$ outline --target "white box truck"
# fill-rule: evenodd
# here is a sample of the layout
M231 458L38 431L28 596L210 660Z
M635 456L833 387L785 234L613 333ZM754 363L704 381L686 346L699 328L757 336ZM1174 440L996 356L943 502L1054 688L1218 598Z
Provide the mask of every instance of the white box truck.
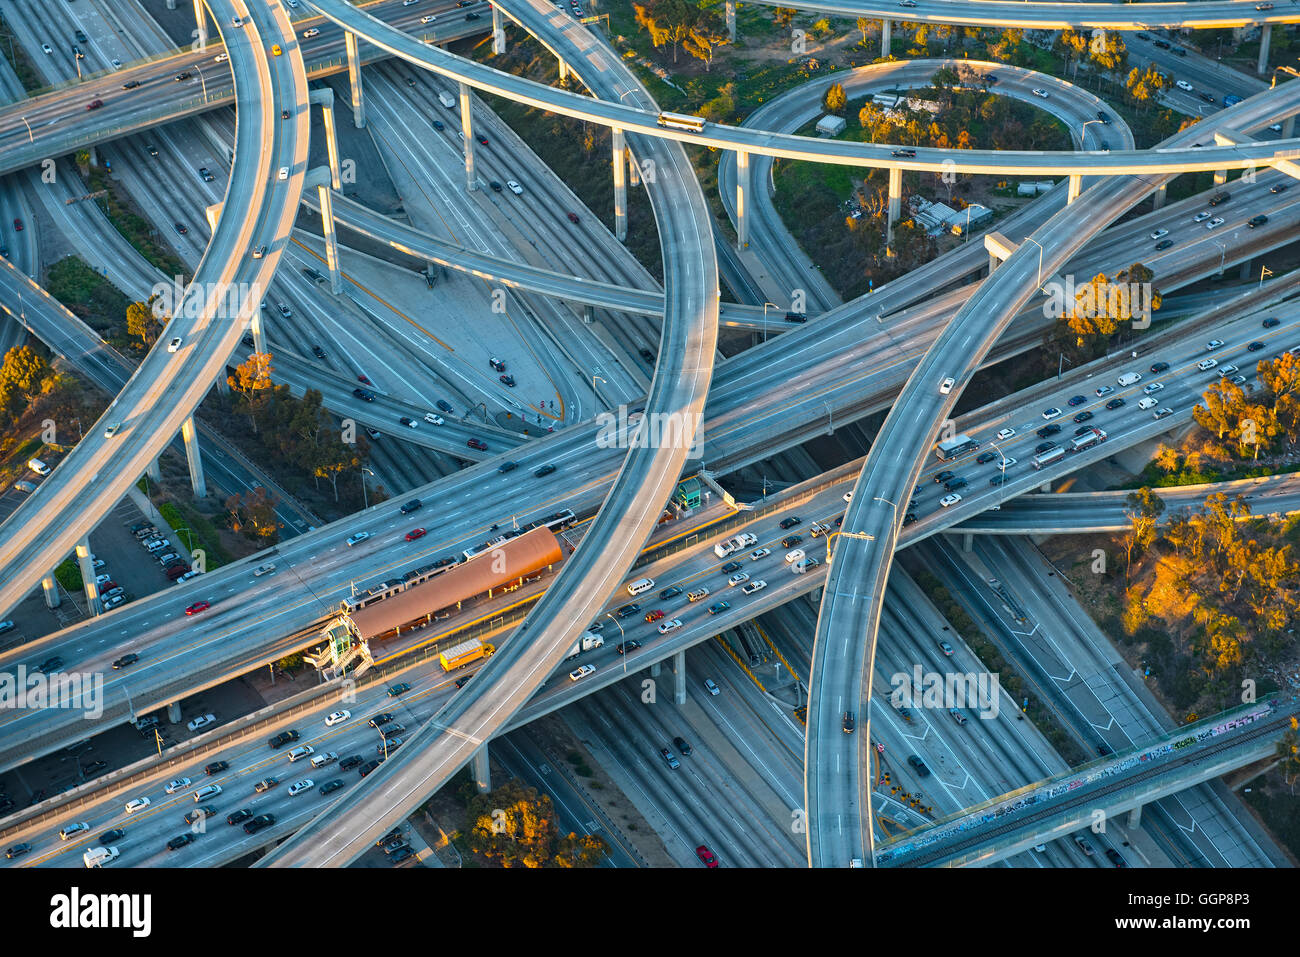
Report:
M86 867L91 868L101 867L115 859L119 856L119 850L115 847L94 846L87 849L83 855L83 860Z
M438 98L440 102L445 108L452 109L455 107L455 100L448 92L439 90L438 94Z

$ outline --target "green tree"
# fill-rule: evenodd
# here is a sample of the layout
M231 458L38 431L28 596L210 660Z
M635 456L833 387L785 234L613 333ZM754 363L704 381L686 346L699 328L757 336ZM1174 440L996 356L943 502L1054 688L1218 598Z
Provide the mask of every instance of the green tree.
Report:
M249 417L254 433L258 431L257 416L267 405L268 394L272 387L271 375L273 371L270 353L252 353L246 361L235 368L233 375L227 377L227 381L232 390L241 398L243 410Z
M827 89L823 99L823 107L829 113L842 116L847 107L848 99L842 84L834 83Z
M33 400L44 392L53 377L51 368L42 353L30 345L14 346L5 354L3 363L0 367L0 403L6 410L13 411L15 407L30 405Z
M1132 562L1134 552L1145 550L1153 544L1157 537L1159 519L1165 509L1165 502L1149 488L1143 487L1128 496L1125 514L1131 524L1124 538L1126 553L1126 581Z

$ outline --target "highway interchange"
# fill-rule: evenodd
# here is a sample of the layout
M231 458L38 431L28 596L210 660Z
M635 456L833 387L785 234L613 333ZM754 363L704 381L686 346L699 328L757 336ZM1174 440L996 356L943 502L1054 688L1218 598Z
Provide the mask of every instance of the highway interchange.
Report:
M714 366L721 305L714 237L703 198L678 139L739 148L756 154L933 170L940 159L919 150L916 162L898 163L885 150L787 136L809 117L793 98L774 101L756 131L719 127L704 135L669 135L653 121L657 107L630 72L564 13L541 3L501 3L502 12L540 38L582 78L597 100L551 90L410 40L388 24L331 0L317 4L326 20L365 30L384 51L445 77L627 131L631 151L657 166L656 182L646 184L665 245L662 293L637 270L612 269L603 276L565 276L562 262L521 268L510 262L510 246L478 237L459 246L454 236L397 223L355 203L336 207L340 222L417 259L456 260L456 268L495 277L538 295L536 309L559 320L552 298L655 317L640 341L659 351L649 377L623 343L622 393L647 412L700 412L711 469L738 469L894 404L865 462L846 512L843 497L856 471L797 506L802 523L843 514L850 536L834 535L836 555L816 625L804 760L799 760L793 726L766 733L785 737L789 757L779 790L789 810L803 801L811 822L806 860L828 866L871 857L873 810L860 770L876 733L861 702L869 696L893 550L964 522L1008 497L1185 421L1205 382L1194 363L1205 353L1203 328L1227 342L1216 355L1249 373L1246 343L1263 340L1269 356L1300 344L1295 316L1261 332L1258 321L1292 292L1291 275L1163 333L1160 358L1171 363L1160 406L1172 408L1168 423L1130 406L1114 415L1086 403L1108 431L1107 447L1075 456L1067 467L1030 474L1035 404L1066 406L1093 375L1114 376L1124 363L1105 360L960 423L963 431L1016 429L1002 454L1019 460L1020 476L942 509L927 452L933 432L914 428L918 421L939 427L979 365L1035 345L1044 322L1029 303L1042 280L1065 271L1088 275L1141 259L1154 267L1168 290L1284 242L1300 216L1288 193L1269 191L1285 174L1233 186L1234 202L1215 238L1183 224L1205 201L1197 196L1100 232L1175 171L1235 168L1292 155L1294 141L1219 148L1204 141L1204 123L1159 153L1133 150L1127 129L1110 135L1121 148L1077 156L967 152L960 169L1088 175L1085 228L1058 190L999 225L1013 239L1035 236L975 288L935 294L928 274L941 268L971 272L988 262L983 249L960 250L880 290L869 303L816 302L827 315ZM629 626L645 647L614 657L607 645L594 679L576 685L563 679L565 650L588 623L626 602L615 598L680 475L690 469L686 448L596 449L585 403L602 406L593 389L567 391L573 410L558 435L522 441L521 435L464 419L420 432L421 445L465 460L492 458L504 447L528 469L549 462L560 469L554 481L499 474L494 460L427 484L417 494L440 515L456 515L418 545L390 558L404 522L393 504L313 532L301 519L279 555L286 569L274 583L248 577L257 557L181 590L141 602L0 658L1 669L58 651L76 668L105 669L123 650L137 650L147 660L131 674L131 698L110 670L110 720L120 722L314 642L314 626L357 579L377 580L483 538L489 523L540 516L565 506L595 518L583 527L586 542L537 593L537 604L465 694L449 694L446 680L427 674L401 705L410 708L407 741L363 786L350 783L333 810L318 816L320 797L288 798L284 789L249 805L281 819L263 834L161 852L167 833L177 827L186 797L161 796L161 784L176 773L174 762L147 775L159 792L139 821L140 856L125 857L133 866L163 859L204 866L236 858L297 832L266 860L276 865L346 865L438 788L497 732L608 686L614 689L615 667L654 663L822 585L825 564L811 575L791 576L766 505L755 533L773 554L752 563L771 585L742 607L710 613L694 602L679 631ZM98 367L97 381L119 395L104 421L120 419L129 426L110 442L97 426L5 524L0 597L8 608L57 563L172 439L240 344L261 297L241 301L236 317L219 314L221 292L233 283L264 288L283 256L312 263L291 231L300 200L307 201L307 80L294 22L281 9L214 4L236 82L234 149L223 205L246 213L219 217L210 241L192 240L196 289L209 289L209 303L192 325L179 325L185 345L176 355L155 350L127 380L127 371L38 290L7 311L80 366ZM70 716L47 711L4 716L6 768L63 745L79 735ZM287 354L282 364L291 382L326 390L328 408L366 422L375 414L353 396L352 370L327 370ZM1286 119L1300 108L1286 84L1205 121L1248 133ZM657 587L716 574L719 563L706 548L657 560ZM210 107L176 99L128 123L97 110L101 141ZM229 791L240 793L277 760L249 740L233 742ZM797 841L776 837L743 863L787 866L805 859ZM359 722L321 734L317 750L369 749ZM374 407L389 423L400 414L423 415L433 397L398 394ZM178 614L180 596L213 596L214 610L194 629ZM84 810L95 832L122 821L113 808L120 792ZM35 265L29 246L12 259L2 278L10 290L30 287L20 271ZM1149 256L1147 232L1166 227L1178 242L1165 256ZM66 864L56 852L77 848L41 831L43 853L28 860ZM1092 104L1082 94L1064 116L1075 140ZM379 95L400 91L392 63L374 68ZM769 251L783 240L757 203L758 234ZM465 450L463 439L487 431L498 444L482 457ZM1215 16L1255 19L1243 4L1199 4ZM861 735L845 737L836 726L846 709L863 714ZM905 532L901 505L917 485L917 528ZM1015 782L1000 780L971 753L991 797ZM935 66L891 72L887 84L922 81ZM406 123L400 112L366 104L373 123ZM44 149L73 143L65 130L39 130ZM867 635L856 657L832 650L850 635ZM1144 5L1144 16L1181 16L1181 4ZM326 701L293 722L317 725L332 708ZM295 305L311 299L312 283L294 275ZM1242 234L1246 218L1267 210L1269 227ZM384 688L373 686L362 712L383 709ZM1011 91L1040 82L1003 68ZM952 394L936 395L935 382L950 373L958 380ZM1075 528L1092 512L1090 501L1064 516ZM15 111L1 109L7 135L15 138ZM365 529L372 541L350 548L343 540ZM755 328L753 310L732 312L745 328ZM411 166L438 166L442 161L412 153ZM128 277L132 290L148 289L146 272ZM232 15L252 18L241 30L225 29ZM1280 508L1290 510L1289 488L1278 485ZM567 200L552 204L547 216L560 220ZM1025 772L1030 778L1052 771L1049 761ZM25 147L6 148L20 170ZM528 488L528 510L518 506L521 483ZM775 390L766 370L787 373ZM1029 18L1050 14L1017 3ZM276 37L287 55L268 56ZM275 179L274 169L287 164L289 176Z

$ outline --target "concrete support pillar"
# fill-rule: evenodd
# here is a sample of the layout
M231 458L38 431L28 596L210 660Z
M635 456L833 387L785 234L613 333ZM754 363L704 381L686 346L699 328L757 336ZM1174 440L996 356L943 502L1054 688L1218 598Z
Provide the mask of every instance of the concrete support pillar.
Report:
M175 11L177 8L177 0L166 0L166 9Z
M493 36L493 54L498 56L506 53L506 43L503 18L499 8L493 3L492 8L493 22L492 26Z
M590 304L584 304L583 309L583 321L587 324L592 324L594 321L594 307Z
M1051 493L1051 481L1052 480L1048 479L1039 486L1037 490L1043 493Z
M618 241L623 242L627 239L627 195L626 172L626 151L624 131L615 127L612 131L612 155L614 198L615 236Z
M741 251L749 247L748 230L747 203L751 177L748 151L737 151L737 171L735 204L736 212L737 246Z
M901 181L902 171L901 166L889 169L887 219L887 245L892 245L894 229L901 210Z
M568 79L569 71L566 61L562 58L558 58L559 80L562 83Z
M1136 829L1140 826L1141 820L1142 804L1130 810L1126 824L1127 828L1131 830Z
M322 110L328 161L331 174L331 185L334 190L341 190L341 172L334 115L334 92L329 88L309 90L309 102L320 105Z
M683 705L686 701L686 679L685 650L676 653L673 658L673 669L675 677L674 686L674 700L676 704Z
M1167 192L1167 184L1163 184L1153 192L1153 210L1161 209L1165 205Z
M641 185L640 169L637 160L629 148L626 157L628 172L629 185L632 187L637 187Z
M989 253L989 275L991 275L1000 263L1001 261L999 257L992 253Z
M207 27L204 0L194 0L194 9L196 24L196 35L198 46L198 50L202 51L206 49L207 36Z
M474 139L472 125L470 97L470 89L465 83L459 83L459 97L462 129L463 135L467 190L471 192L477 189L474 165Z
M207 206L205 209L205 217L209 226L210 232L215 233L222 207L221 202Z
M345 30L345 41L351 97L353 106L354 122L354 128L361 129L365 127L361 71L361 65L358 50L358 42L356 34Z
M661 674L661 662L656 662L650 666L650 676L656 678Z
M725 20L729 41L734 43L736 39L736 4L735 0L726 0L725 7Z
M53 575L47 575L42 580L42 586L44 599L47 607L53 609L59 607L61 600L61 595L59 591L58 584Z
M1272 26L1267 24L1261 25L1261 37L1259 55L1257 65L1257 74L1264 75L1267 71L1267 67L1270 47Z
M175 702L167 705L167 718L170 723L175 724L180 722L182 718L181 708L179 702Z
M317 167L307 173L306 184L317 186L319 204L321 211L323 237L325 241L326 260L329 271L331 292L335 295L339 295L342 289L337 238L332 208L332 198L330 188L332 177L331 171L326 167Z
M1071 204L1077 199L1081 192L1082 188L1082 176L1078 174L1072 174L1068 177L1067 198L1067 204Z
M962 547L964 552L969 553L973 553L973 547L974 535L970 532L965 532L963 535L963 540Z
M1242 280L1250 280L1254 274L1253 262L1248 259L1240 264L1239 277Z
M491 790L490 770L488 744L485 742L474 755L471 761L471 769L474 777L477 790L481 793L486 793Z
M1287 117L1282 123L1282 129L1281 138L1294 138L1295 119L1295 115Z
M224 368L218 375L215 383L218 393L224 396L229 396L231 392L230 386Z
M1228 170L1223 169L1214 171L1213 178L1213 185L1217 187L1223 185L1227 182Z
M891 30L892 24L889 19L882 20L881 45L881 57L889 56L891 51Z
M254 338L254 349L257 353L264 354L268 352L265 330L265 321L261 309L254 313L251 325L251 331Z
M195 499L205 498L207 493L198 440L196 423L191 415L182 423L182 435L184 442Z
M89 540L87 538L81 540L76 546L75 552L82 580L88 608L91 616L99 616L103 611L95 579L95 574Z
M162 479L159 461L155 457L146 468L146 474L150 479L156 483L160 483Z

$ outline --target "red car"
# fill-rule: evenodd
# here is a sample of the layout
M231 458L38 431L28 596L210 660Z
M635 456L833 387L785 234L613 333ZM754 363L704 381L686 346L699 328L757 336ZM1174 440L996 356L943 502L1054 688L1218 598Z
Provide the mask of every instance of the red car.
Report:
M572 223L577 224L581 221L580 220L576 213L572 212L567 213L568 218Z
M207 601L198 601L189 606L185 610L185 615L190 616L197 614L210 608L210 603Z
M363 374L359 374L357 377L358 381L362 382L364 384L368 385L372 385L371 381Z
M23 231L24 227L23 221L19 218L15 218L13 221L14 231Z
M99 108L103 106L103 101L100 99L96 99L88 103L86 109L89 110L94 110Z
M644 620L649 623L660 620L660 619L664 618L664 612L661 610L652 610L645 615Z
M405 540L408 542L416 540L422 537L426 534L426 529L422 527L418 527L405 534Z
M704 844L696 848L696 853L699 858L708 868L713 869L718 868L719 864L717 860L711 852Z
M467 441L468 447L483 451L487 451L487 444L480 439L476 438L472 438Z

